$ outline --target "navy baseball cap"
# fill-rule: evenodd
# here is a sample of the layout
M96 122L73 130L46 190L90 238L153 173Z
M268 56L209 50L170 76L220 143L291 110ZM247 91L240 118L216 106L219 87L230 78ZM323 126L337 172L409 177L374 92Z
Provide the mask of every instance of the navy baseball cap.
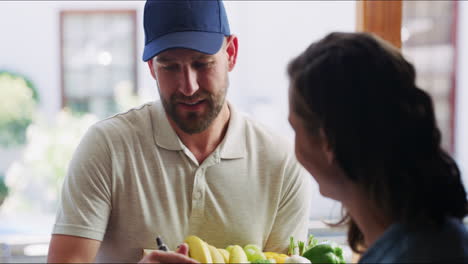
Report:
M144 9L144 19L145 45L143 55L143 61L147 61L165 50L173 48L186 48L209 54L215 54L221 47L225 36L230 36L230 29L225 9L223 3L219 0L147 0Z

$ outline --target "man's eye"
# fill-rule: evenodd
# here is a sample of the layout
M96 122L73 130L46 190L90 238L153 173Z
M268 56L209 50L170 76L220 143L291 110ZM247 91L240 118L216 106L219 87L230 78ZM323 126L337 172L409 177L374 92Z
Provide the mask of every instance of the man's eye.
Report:
M161 67L163 68L163 69L167 71L178 71L179 67L178 65L166 65Z
M193 68L200 69L207 68L212 65L212 62L195 62L193 66L195 67Z

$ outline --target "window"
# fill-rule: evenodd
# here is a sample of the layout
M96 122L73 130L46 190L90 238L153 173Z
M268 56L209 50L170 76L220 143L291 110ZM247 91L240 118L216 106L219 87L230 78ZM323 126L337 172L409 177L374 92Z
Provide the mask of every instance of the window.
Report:
M358 1L358 30L374 32L396 46L402 48L402 52L408 60L414 64L417 72L417 85L429 93L433 100L437 122L442 134L442 147L450 153L454 152L454 137L455 79L456 75L455 68L456 63L455 58L456 49L457 1L366 1Z
M132 10L92 11L62 11L60 15L61 51L61 66L62 106L70 108L73 112L90 112L102 118L106 117L117 112L119 108L115 99L116 95L120 90L125 89L136 92L137 82L136 63L137 59L136 42L136 11Z
M448 152L453 152L454 141L453 138L454 118L455 64L456 7L457 1L403 1L402 47L402 52L415 66L417 73L417 83L420 88L428 92L432 97L436 114L437 122L442 134L442 145Z

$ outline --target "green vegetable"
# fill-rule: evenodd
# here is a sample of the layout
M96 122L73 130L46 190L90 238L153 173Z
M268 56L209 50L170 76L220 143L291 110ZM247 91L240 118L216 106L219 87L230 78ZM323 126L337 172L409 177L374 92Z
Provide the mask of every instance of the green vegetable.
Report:
M305 251L305 243L302 241L298 241L297 243L299 251L299 256L302 256Z
M314 238L314 236L313 235L309 235L308 242L307 240L307 245L305 249L305 251L306 251L315 246L318 244L318 240Z
M336 244L328 242L324 242L313 247L306 251L302 256L308 259L314 264L324 263L339 264L344 264L345 262L343 255L342 249L338 246Z
M266 260L266 258L262 251L257 245L250 244L243 247L244 251L246 254L249 261L253 263L257 263L256 260Z
M295 255L296 253L295 254L297 246L297 245L294 241L294 239L291 235L290 240L290 245L289 243L288 251L287 255L292 256L290 255Z

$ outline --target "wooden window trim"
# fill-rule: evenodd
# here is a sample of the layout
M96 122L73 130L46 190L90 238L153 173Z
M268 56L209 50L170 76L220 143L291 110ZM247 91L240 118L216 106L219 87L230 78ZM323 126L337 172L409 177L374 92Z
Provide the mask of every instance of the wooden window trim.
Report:
M402 15L402 0L362 0L356 2L356 30L362 32L371 32L376 34L401 49L401 37Z

